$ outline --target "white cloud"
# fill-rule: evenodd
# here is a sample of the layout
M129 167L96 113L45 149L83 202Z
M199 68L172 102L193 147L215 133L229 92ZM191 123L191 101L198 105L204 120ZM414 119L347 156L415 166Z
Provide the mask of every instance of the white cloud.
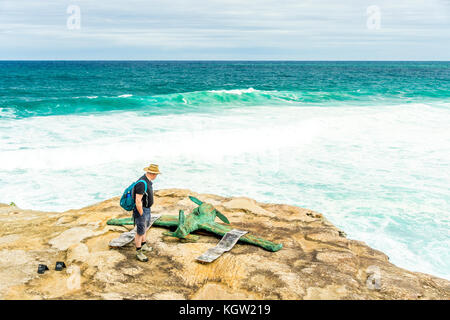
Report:
M363 55L359 59L383 58L390 59L401 59L406 53L411 57L411 49L416 59L448 59L450 50L448 36L450 29L449 13L450 5L448 1L431 0L427 1L417 0L376 0L372 1L360 0L295 0L257 0L240 1L234 0L131 0L126 2L115 0L71 0L44 0L40 1L0 0L0 58L19 59L65 58L100 59L99 52L106 59L122 58L125 52L128 58L171 59L205 59L205 48L207 58L249 59L254 58L277 59L358 59L355 54ZM368 30L366 26L366 8L370 5L377 5L381 11L381 30ZM68 16L66 9L71 3L81 7L81 30L67 30L66 23ZM430 52L430 48L435 48L438 53ZM145 55L146 50L154 55Z

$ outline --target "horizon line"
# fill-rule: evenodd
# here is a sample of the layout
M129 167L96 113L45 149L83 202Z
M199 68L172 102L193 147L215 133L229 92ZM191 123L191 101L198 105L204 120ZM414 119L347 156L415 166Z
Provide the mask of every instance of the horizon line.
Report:
M255 60L243 59L0 59L0 62L23 62L28 61L32 62L49 61L72 61L76 62L81 61L91 62L114 61L147 62L158 62L162 61L177 62L209 62L231 62L235 61L237 62L241 61L250 62L450 62L450 60L403 60L365 60L343 59L339 60L325 59L317 59L319 60L307 59L300 60L292 59L259 59Z

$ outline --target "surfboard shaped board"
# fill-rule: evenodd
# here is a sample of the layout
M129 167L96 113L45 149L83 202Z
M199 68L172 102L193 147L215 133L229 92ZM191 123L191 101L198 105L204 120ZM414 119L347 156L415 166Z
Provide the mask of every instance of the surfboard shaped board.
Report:
M128 244L134 240L136 233L136 227L131 230L123 233L117 238L114 239L109 242L109 246L112 248L117 248L122 247ZM161 215L153 214L155 215L151 214L150 224L147 230L152 226L155 221L161 217Z
M236 229L232 229L232 230L226 233L215 247L209 249L203 254L196 258L199 262L209 263L215 260L219 257L225 252L231 250L238 241L241 236L242 236L249 232Z

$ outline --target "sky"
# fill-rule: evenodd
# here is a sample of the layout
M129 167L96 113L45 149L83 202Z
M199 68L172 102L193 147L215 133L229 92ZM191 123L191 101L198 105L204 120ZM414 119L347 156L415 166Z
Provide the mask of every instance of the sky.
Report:
M5 60L236 60L450 60L450 0L215 0L4 0L0 0L0 59Z

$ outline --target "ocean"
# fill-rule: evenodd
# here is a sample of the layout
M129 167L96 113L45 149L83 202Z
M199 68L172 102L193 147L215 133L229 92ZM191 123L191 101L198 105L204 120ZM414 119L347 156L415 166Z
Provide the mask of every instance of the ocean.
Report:
M226 196L245 196L264 202L293 204L320 212L348 235L386 253L394 264L410 270L423 272L450 279L450 62L280 62L258 61L0 61L0 203L15 202L20 208L56 211L80 208L121 194L125 188L143 174L142 169L150 163L158 164L162 173L154 183L154 188L187 188L200 193L210 193Z

